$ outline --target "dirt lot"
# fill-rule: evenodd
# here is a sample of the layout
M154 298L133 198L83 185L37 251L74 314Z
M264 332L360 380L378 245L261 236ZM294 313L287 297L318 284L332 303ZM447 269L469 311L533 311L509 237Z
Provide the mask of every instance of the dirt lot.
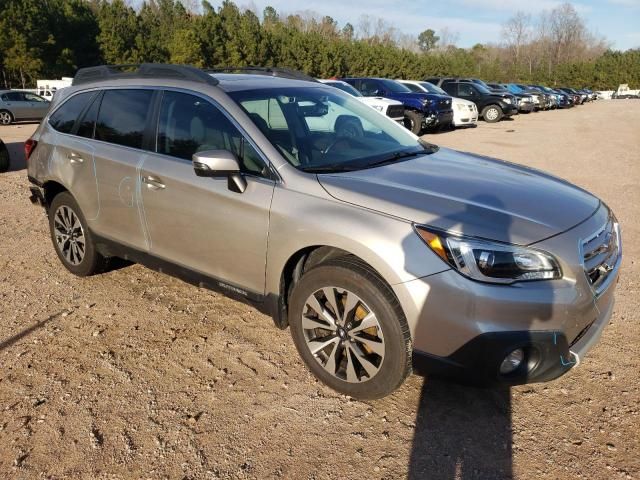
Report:
M414 376L393 396L366 404L338 395L315 381L298 358L288 332L274 329L271 319L242 304L135 265L92 278L78 279L67 273L55 257L42 211L28 203L26 173L18 152L35 125L0 127L0 137L11 146L15 170L0 176L0 478L276 478L457 479L556 478L617 479L640 478L640 290L640 101L603 101L566 111L536 113L493 125L482 123L478 128L427 136L430 141L462 150L491 155L551 171L597 194L614 209L623 227L625 257L615 313L598 346L577 369L555 382L498 390L478 390Z

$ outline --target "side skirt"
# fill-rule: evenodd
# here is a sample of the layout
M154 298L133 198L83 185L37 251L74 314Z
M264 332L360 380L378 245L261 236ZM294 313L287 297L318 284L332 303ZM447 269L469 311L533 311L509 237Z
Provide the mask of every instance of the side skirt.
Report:
M240 301L255 308L263 314L271 316L278 327L283 328L278 320L279 316L279 297L275 295L267 295L247 290L241 287L222 280L173 263L150 254L124 245L96 234L92 232L98 252L107 257L116 257L143 265L149 269L175 277L195 286L208 289L222 294L234 300Z

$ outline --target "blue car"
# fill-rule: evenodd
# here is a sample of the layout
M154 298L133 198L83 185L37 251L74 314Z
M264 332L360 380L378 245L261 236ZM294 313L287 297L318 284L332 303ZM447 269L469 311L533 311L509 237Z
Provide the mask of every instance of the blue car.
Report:
M365 96L372 97L384 97L403 102L405 109L405 126L415 134L419 134L425 128L441 127L446 128L451 126L453 119L452 98L446 95L418 92L414 92L405 86L393 80L381 78L343 78L342 80L353 86Z

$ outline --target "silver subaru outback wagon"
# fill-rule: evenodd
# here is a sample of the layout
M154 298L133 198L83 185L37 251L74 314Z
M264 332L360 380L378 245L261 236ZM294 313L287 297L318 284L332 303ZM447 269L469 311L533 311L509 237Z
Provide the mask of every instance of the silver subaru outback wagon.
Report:
M60 93L43 122L25 146L32 201L46 207L54 249L65 268L81 277L101 272L113 256L131 260L248 302L272 316L278 328L289 327L298 352L312 373L335 390L359 399L381 398L400 386L412 369L478 384L516 384L553 380L578 364L600 336L611 315L622 250L619 225L612 211L595 196L558 178L520 165L432 146L353 97L289 71L269 69L230 73L208 72L185 66L144 64L131 72L108 66L79 70L73 86Z

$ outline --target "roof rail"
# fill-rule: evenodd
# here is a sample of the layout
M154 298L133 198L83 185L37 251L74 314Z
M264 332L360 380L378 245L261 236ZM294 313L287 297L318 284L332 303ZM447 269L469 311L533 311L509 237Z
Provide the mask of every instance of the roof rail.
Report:
M220 82L202 70L192 66L168 64L145 63L143 64L104 65L79 69L76 74L71 85L76 85L98 81L116 79L166 78L182 80L186 80L216 85Z
M280 67L261 67L257 66L235 67L229 66L231 67L223 67L208 69L204 71L208 73L239 73L265 75L270 76L307 81L318 82L317 79L302 72L296 70Z

